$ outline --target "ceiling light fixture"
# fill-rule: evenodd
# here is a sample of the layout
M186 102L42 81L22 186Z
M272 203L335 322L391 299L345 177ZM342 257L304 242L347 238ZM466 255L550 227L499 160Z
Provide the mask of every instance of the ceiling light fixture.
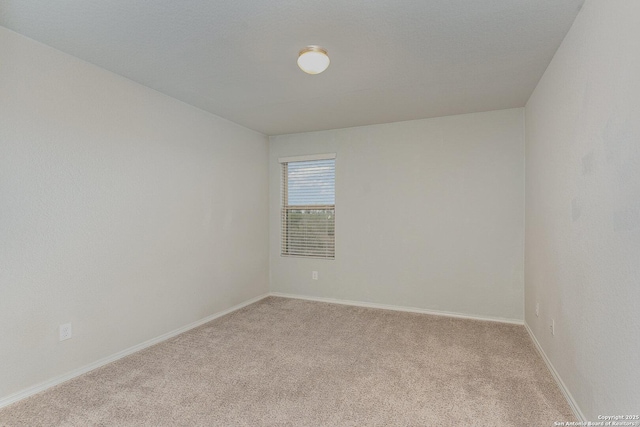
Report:
M326 70L330 64L330 60L325 49L319 46L310 45L299 52L297 63L301 70L309 74L318 74Z

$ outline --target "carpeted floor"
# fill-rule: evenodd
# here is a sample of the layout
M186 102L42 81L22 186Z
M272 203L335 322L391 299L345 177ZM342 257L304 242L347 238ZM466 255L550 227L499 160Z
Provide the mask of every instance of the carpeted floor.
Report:
M522 326L269 297L257 303L0 410L0 425L7 426L357 426L552 426L555 421L575 420L565 400Z

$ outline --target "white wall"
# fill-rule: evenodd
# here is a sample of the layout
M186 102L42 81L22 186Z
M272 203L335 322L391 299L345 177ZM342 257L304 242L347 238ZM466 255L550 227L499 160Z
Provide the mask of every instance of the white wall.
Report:
M283 293L369 302L518 320L523 318L524 158L523 109L508 110L328 131L270 137L270 223L271 291ZM280 167L277 157L336 152L336 260L316 260L280 256ZM319 281L311 280L311 273L319 270Z
M72 370L267 292L268 288L268 220L265 214L268 204L267 138L16 34L0 28L0 398ZM58 343L57 325L72 321L74 337Z
M588 419L596 420L598 415L638 414L640 410L640 27L640 2L633 0L587 1L526 107L526 320L578 405ZM556 323L556 334L552 337L549 326L552 317ZM535 305L539 301L540 317L535 316Z

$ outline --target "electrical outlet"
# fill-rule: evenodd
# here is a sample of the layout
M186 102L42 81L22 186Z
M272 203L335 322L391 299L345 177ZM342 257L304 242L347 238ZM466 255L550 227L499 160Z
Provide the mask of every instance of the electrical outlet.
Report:
M551 323L550 328L552 335L555 335L555 320L553 319L551 319Z
M71 323L67 323L59 326L59 341L61 341L69 339L72 337L72 327Z
M312 279L314 280L318 280L318 272L316 271L312 271Z
M536 303L535 311L536 317L539 317L539 303Z

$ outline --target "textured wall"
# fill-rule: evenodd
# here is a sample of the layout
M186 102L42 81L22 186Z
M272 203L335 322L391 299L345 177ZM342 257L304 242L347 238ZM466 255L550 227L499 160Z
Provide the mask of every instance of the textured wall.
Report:
M0 398L92 362L222 310L268 291L267 138L30 40L0 27ZM58 324L73 322L73 339L58 342Z
M610 0L606 1L587 1L526 107L526 320L584 414L593 421L599 415L636 414L640 412L640 256L640 25L640 2L633 0ZM550 332L551 318L557 323L555 337ZM540 317L535 314L535 304L540 303Z
M492 112L319 132L270 137L270 224L271 290L278 292L370 302L511 319L523 319L524 150L523 109L513 109ZM280 257L280 172L279 157L329 152L336 152L336 260L318 260ZM319 281L311 280L311 271L319 271Z

